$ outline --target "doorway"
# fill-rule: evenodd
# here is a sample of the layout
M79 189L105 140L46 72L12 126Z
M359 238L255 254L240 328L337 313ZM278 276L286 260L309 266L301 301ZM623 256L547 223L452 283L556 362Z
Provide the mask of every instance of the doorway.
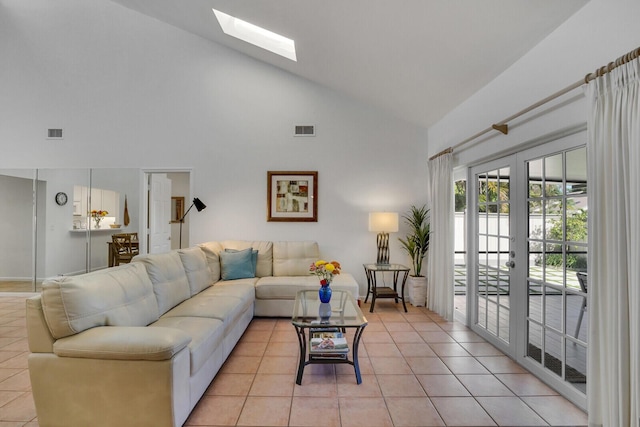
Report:
M587 233L588 195L587 189L585 132L579 132L511 155L469 168L469 261L468 312L472 329L579 406L586 407L586 366L588 309L586 284L579 283L587 269L588 238Z
M183 213L189 206L191 198L191 170L145 170L143 174L144 186L146 190L145 198L147 202L144 206L144 212L146 235L143 249L141 241L141 253L150 253L165 252L183 247L190 247L190 230L189 217L187 216L182 224L175 219L175 199L185 200L181 206Z

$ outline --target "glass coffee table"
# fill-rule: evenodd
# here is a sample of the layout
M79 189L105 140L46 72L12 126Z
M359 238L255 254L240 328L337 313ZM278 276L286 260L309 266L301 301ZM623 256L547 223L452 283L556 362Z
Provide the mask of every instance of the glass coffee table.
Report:
M362 383L358 360L358 350L361 337L364 330L368 323L353 296L349 292L340 290L333 290L332 297L330 303L322 303L319 299L318 290L303 290L297 291L292 318L292 323L296 330L299 342L300 352L296 383L301 386L305 366L310 364L345 363L354 367L357 384ZM354 329L352 342L348 342L347 329ZM350 349L352 359L348 358Z

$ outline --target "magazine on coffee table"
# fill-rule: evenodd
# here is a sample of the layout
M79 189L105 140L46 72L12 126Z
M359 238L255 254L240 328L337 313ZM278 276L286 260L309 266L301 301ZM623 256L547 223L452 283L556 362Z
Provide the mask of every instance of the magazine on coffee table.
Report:
M342 332L334 331L316 331L311 333L310 344L310 353L347 353L349 349L347 341Z

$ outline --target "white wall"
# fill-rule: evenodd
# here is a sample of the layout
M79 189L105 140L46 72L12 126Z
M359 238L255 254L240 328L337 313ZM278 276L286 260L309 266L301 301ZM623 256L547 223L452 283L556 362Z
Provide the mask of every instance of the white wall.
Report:
M640 12L640 3L636 0L591 0L571 18L507 70L431 128L428 133L429 156L461 141L583 78L587 74L640 46L640 26L636 23ZM505 150L512 150L518 145L571 126L585 123L587 116L587 104L581 89L577 89L555 102L532 112L510 124L510 133L506 136L492 131L488 137L482 137L468 149L455 152L454 159L457 165L469 164Z
M6 66L0 67L0 142L3 148L0 167L123 167L192 169L193 192L208 205L207 209L190 218L190 244L219 239L282 240L317 240L324 256L341 261L345 270L355 274L363 291L365 281L361 264L376 259L375 234L367 232L368 212L373 210L406 211L412 205L426 202L426 131L388 116L317 85L107 1L57 0L4 0L0 5L0 56ZM319 172L318 223L266 223L266 176L268 170L315 170ZM316 124L316 138L293 138L294 124ZM48 127L64 127L65 137L61 142L44 139ZM391 261L408 262L395 239L405 228L392 238Z

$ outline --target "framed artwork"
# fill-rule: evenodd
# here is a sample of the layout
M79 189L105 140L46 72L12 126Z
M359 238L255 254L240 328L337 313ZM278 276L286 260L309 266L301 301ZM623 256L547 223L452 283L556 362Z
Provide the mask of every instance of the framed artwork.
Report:
M267 176L267 222L317 222L318 196L317 198L318 184L318 171L268 171Z
M184 207L185 197L171 197L171 223L178 223L184 214Z

